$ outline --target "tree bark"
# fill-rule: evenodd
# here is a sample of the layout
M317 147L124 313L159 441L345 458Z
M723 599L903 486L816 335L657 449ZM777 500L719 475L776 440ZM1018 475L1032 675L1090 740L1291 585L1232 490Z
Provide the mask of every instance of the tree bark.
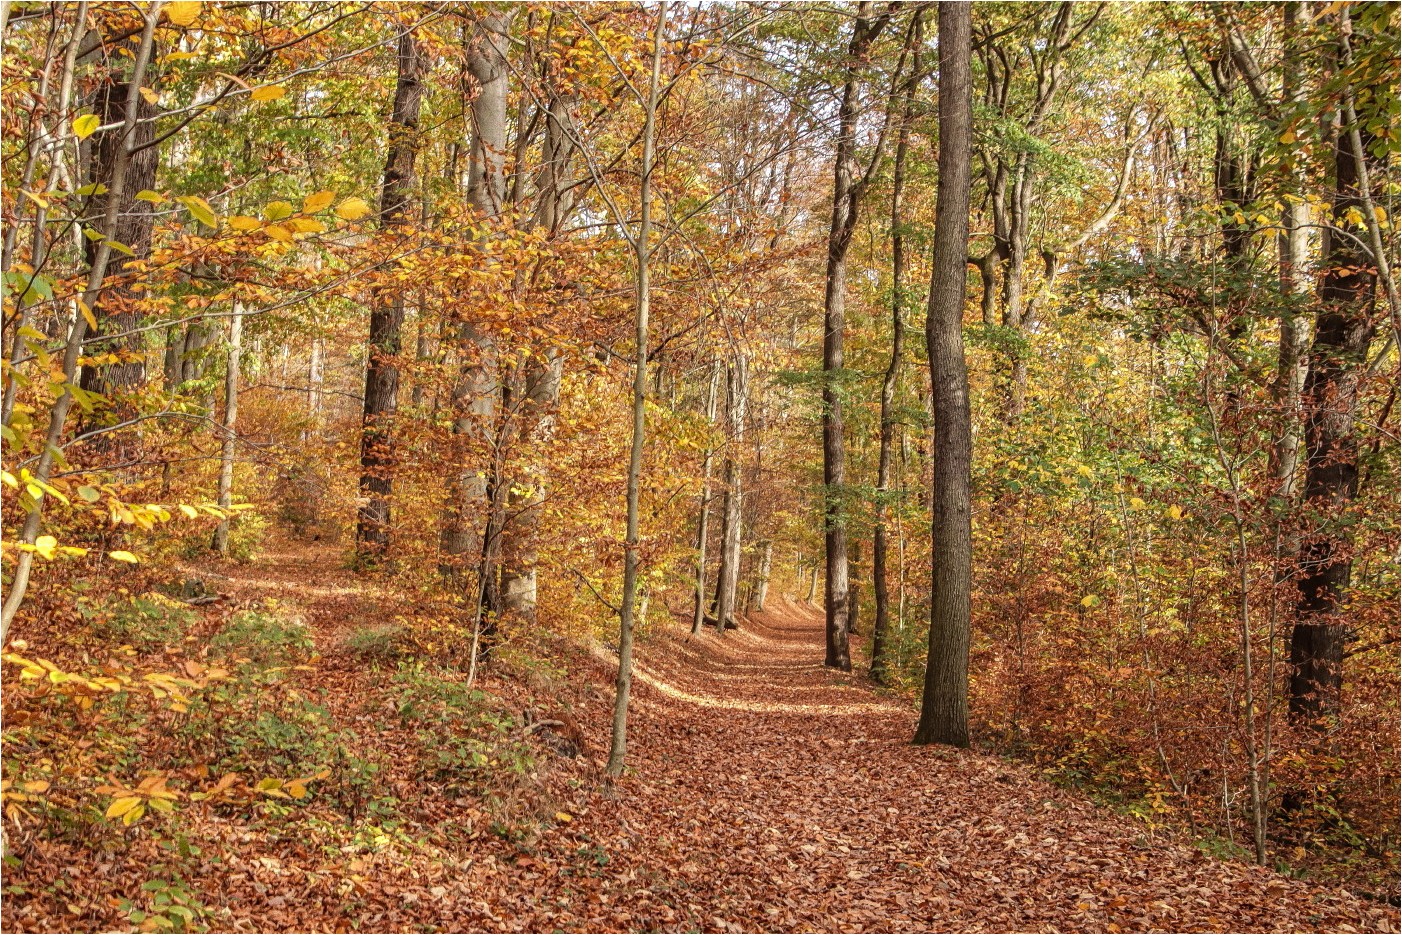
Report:
M150 255L156 206L134 197L140 191L155 188L160 149L155 144L157 107L138 93L136 121L129 134L122 123L134 78L126 74L126 56L113 56L114 66L97 91L94 107L104 125L117 125L93 138L92 184L111 186L117 163L125 158L127 177L122 204L110 237L132 252L109 260L107 274L122 277L102 292L99 303L91 309L99 327L89 336L83 355L91 357L110 353L119 357L115 362L84 366L78 383L83 390L105 396L141 385L145 377L144 334L133 333L143 316L140 306L146 291L137 276L127 276L129 269L139 268ZM134 413L133 409L119 400L109 399L117 422ZM90 265L100 249L95 240L84 242ZM148 67L141 76L144 86L156 84ZM135 53L134 39L121 42L120 47ZM90 199L93 211L100 195ZM108 339L104 335L126 335Z
M840 385L844 365L845 301L847 256L858 218L860 199L866 180L856 180L856 127L858 115L858 85L861 67L872 45L889 18L889 13L873 18L869 0L858 3L848 54L842 98L839 106L831 219L825 279L823 364L823 444L826 587L825 665L850 672L849 623L850 599L845 505L846 481L842 389Z
M357 530L357 557L362 563L373 564L382 560L391 544L393 477L397 461L393 426L397 411L405 301L402 286L390 286L377 295L371 311L362 421L360 492L365 504L359 510ZM379 217L382 230L400 232L411 217L411 202L416 184L415 165L419 144L418 124L423 94L424 56L413 33L405 33L399 40L397 81L389 125L388 151L382 186Z
M936 223L926 335L934 400L934 512L932 518L932 569L929 647L921 714L914 740L915 744L944 743L968 746L968 667L971 591L971 432L969 391L962 332L967 273L966 259L969 223L969 158L971 138L970 5L943 1L939 6L939 148Z
M1353 567L1348 532L1337 523L1348 511L1358 491L1358 441L1355 430L1361 376L1375 328L1376 276L1372 265L1353 240L1326 227L1322 247L1325 269L1320 288L1320 305L1302 397L1305 420L1306 471L1303 497L1316 516L1317 529L1303 539L1300 555L1299 600L1290 642L1289 715L1294 722L1324 729L1339 709L1347 620L1343 609ZM1355 156L1346 129L1338 127L1334 139L1335 190L1332 209L1335 225L1347 227L1347 215L1363 206L1361 161Z
M921 54L923 47L923 10L917 10L907 42L912 55L912 70L906 84L894 159L890 227L892 261L891 352L881 387L880 441L874 527L872 572L875 607L870 658L870 677L879 684L887 679L889 630L889 610L887 518L892 472L893 449L896 424L894 406L902 362L904 342L904 311L908 298L905 291L904 221L902 213L906 163L916 92L922 77Z
M744 354L737 354L734 362L727 367L727 388L726 407L728 438L724 463L725 489L723 501L720 541L720 554L715 601L715 615L718 634L723 636L737 608L737 596L741 561L743 488L742 465L744 438L747 416L748 360Z
M132 76L128 85L119 152L111 171L104 214L99 229L106 236L98 245L91 262L82 300L90 309L98 304L112 251L108 241L113 239L119 223L121 208L127 199L129 167L142 99L138 92L154 48L154 33L159 18L160 2L155 2L146 9L142 34L134 56ZM74 397L70 388L64 388L50 411L45 446L32 473L39 481L48 482L55 456ZM25 597L33 560L34 552L21 550L15 561L14 574L0 614L0 645L3 641ZM85 317L75 312L62 363L64 382L71 383L78 370L78 361L83 350L87 326ZM16 544L33 545L38 537L43 517L43 498L37 498L27 508L25 520Z
M698 511L697 538L697 556L695 570L695 591L691 633L700 634L705 620L705 603L707 556L712 490L712 479L714 456L714 449L708 444L703 456L702 475L703 480ZM719 359L712 362L705 408L708 426L713 428L716 420L720 371Z
M650 299L650 274L652 177L655 159L655 127L668 6L667 0L660 0L654 34L650 80L644 105L639 226L634 245L636 267L634 375L632 395L632 431L626 497L626 537L624 549L624 571L620 611L619 663L615 686L615 700L606 773L610 780L621 776L626 758L628 709L631 690L634 605L637 598L637 573L640 538L640 491L644 447Z
M236 452L239 382L242 349L243 309L241 303L236 300L230 322L225 381L225 409L222 424L223 432L218 490L218 506L226 512L232 506L233 476ZM229 546L230 520L226 515L215 528L211 549L221 555L227 555Z
M458 462L450 483L440 545L440 569L459 589L465 585L466 561L482 555L482 535L477 528L477 515L490 513L487 474L468 465L468 441L472 435L490 443L498 393L494 340L469 321L460 326L456 340L466 359L460 376L451 393L455 416L452 425ZM480 88L471 105L474 130L469 155L468 200L484 220L499 218L506 196L507 109L509 84L506 56L509 46L508 32L516 11L511 9L482 16L476 31L476 41L467 49L467 66Z

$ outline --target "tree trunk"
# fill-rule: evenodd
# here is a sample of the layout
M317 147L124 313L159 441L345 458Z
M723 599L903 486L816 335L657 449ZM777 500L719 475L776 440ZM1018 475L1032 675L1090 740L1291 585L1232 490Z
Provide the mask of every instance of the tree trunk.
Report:
M242 347L243 313L242 304L235 300L229 330L229 341L226 362L225 395L225 409L222 424L223 433L220 469L218 484L218 506L227 512L232 505L233 477L236 452L239 381ZM230 524L230 519L226 517L220 521L213 534L212 549L221 555L228 555Z
M132 333L143 317L139 305L146 289L126 280L130 270L139 269L150 253L156 206L134 197L140 191L155 188L160 148L155 145L157 108L143 96L137 96L137 122L128 134L122 125L132 79L125 74L125 56L113 56L115 66L98 89L94 109L104 125L117 125L94 138L92 184L111 186L117 162L126 158L126 179L123 200L111 238L132 252L109 261L107 274L123 277L102 293L99 304L91 309L99 327L88 338L84 356L116 354L118 361L83 368L79 383L82 390L107 396L139 386L145 379L144 334ZM112 400L116 422L135 414L133 408L119 400ZM100 249L95 240L84 244L91 265ZM149 70L142 77L146 87L156 84ZM134 52L133 39L120 43L120 48ZM88 213L94 213L99 196L93 195ZM107 340L104 335L118 335Z
M1325 227L1322 245L1325 270L1320 289L1320 305L1302 397L1305 420L1304 442L1306 453L1304 500L1316 517L1316 529L1303 539L1300 555L1299 600L1290 642L1289 714L1295 722L1324 729L1339 709L1347 620L1343 611L1352 568L1352 551L1347 529L1338 523L1349 511L1358 489L1358 444L1355 428L1360 382L1375 327L1376 279L1373 267L1353 240ZM1362 207L1360 160L1355 157L1347 132L1337 128L1334 141L1335 192L1333 206L1334 223L1346 229L1348 213Z
M496 349L492 338L468 321L459 328L457 339L465 358L460 379L451 392L455 414L452 426L459 461L451 480L440 545L440 568L458 588L465 585L465 562L483 554L476 514L490 514L487 473L467 465L469 436L489 442L497 410L498 382L494 360ZM480 88L470 107L474 129L469 156L468 200L484 220L499 218L506 196L507 109L509 85L506 55L509 47L508 34L516 9L486 14L478 23L476 41L467 49L467 66Z
M154 34L159 15L159 4L154 4L144 12L145 23L133 60L132 78L128 84L121 145L108 181L107 202L99 231L106 235L96 248L81 301L91 309L98 304L112 251L108 241L115 238L122 206L127 199L129 169L142 99L138 92L154 47ZM64 388L50 411L44 446L32 474L39 482L48 482L74 396L70 388ZM0 615L0 645L4 642L10 626L24 599L32 567L34 551L21 550L15 561L14 572ZM83 350L87 326L85 317L75 312L62 363L63 382L71 383L78 370L78 362ZM44 500L40 498L28 507L24 523L16 544L34 545L42 525Z
M697 537L697 556L695 570L695 599L691 632L699 635L705 620L705 603L707 556L712 489L712 477L714 457L714 449L708 444L703 456L702 476L703 480L698 512ZM708 426L714 427L717 413L718 388L720 373L719 359L712 363L705 408Z
M843 94L839 105L831 220L825 278L823 364L823 445L826 588L825 665L845 671L852 669L848 637L850 600L845 507L846 484L842 389L840 384L844 365L845 303L847 256L857 221L860 199L864 184L856 179L857 160L855 156L859 74L865 57L888 17L870 18L871 3L864 0L858 6L847 58Z
M726 407L728 439L724 464L725 485L720 542L720 555L715 602L715 615L718 634L723 635L737 608L737 593L740 574L743 493L742 462L747 411L748 360L744 354L737 354L735 360L727 369L727 390Z
M902 362L904 333L904 311L908 298L905 292L905 262L902 205L911 123L914 113L915 95L922 76L921 57L923 46L923 9L915 13L908 42L913 57L911 74L906 85L894 159L890 227L892 258L892 336L889 362L882 381L880 419L880 441L874 527L872 572L875 608L870 657L870 678L882 684L887 679L889 630L889 611L887 517L891 483L894 438L896 424L894 406Z
M968 382L962 335L967 272L966 260L969 220L969 158L971 135L970 65L971 7L963 2L939 3L939 149L936 221L926 336L934 399L934 512L932 518L932 572L929 647L922 708L914 742L968 746L968 661L970 634L971 570L971 430Z
M756 612L764 612L767 600L771 574L773 550L773 542L765 541L762 545L757 565L751 607Z
M606 774L611 780L621 776L625 763L627 744L627 720L632 675L633 611L637 593L638 548L640 541L640 495L645 425L649 321L652 178L655 158L655 121L659 94L668 2L660 0L654 34L650 81L644 106L643 146L640 189L640 215L638 231L634 244L636 267L634 372L632 410L632 432L626 496L626 538L624 550L624 572L620 610L619 664Z
M357 530L357 559L370 565L383 559L389 547L391 532L391 502L396 461L394 422L397 411L405 301L402 286L395 285L377 295L371 311L362 423L360 492L365 504L359 510ZM382 230L399 232L408 223L415 184L415 163L420 141L418 132L419 116L424 91L421 79L425 62L414 34L406 32L399 40L397 81L389 125L388 149L382 187L379 217Z
M533 477L523 478L513 484L507 501L512 516L503 528L501 538L501 606L503 611L527 619L534 619L538 592L536 539L546 496L544 463L534 467ZM537 447L544 446L554 432L553 410L558 401L563 362L557 355L543 362L532 357L525 377L522 440Z

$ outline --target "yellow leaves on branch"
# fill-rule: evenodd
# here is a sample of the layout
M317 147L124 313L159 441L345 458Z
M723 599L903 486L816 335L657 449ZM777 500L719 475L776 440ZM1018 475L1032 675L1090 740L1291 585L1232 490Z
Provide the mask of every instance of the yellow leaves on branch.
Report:
M253 101L262 102L267 102L277 100L285 96L286 92L285 86L279 85L264 85L254 88L250 93L250 97Z
M302 210L303 214L315 214L321 212L331 205L335 198L334 192L323 190L307 196L303 201Z
M201 12L202 4L199 0L176 0L165 5L163 12L168 22L175 26L186 27L193 25Z
M358 197L351 197L342 201L335 209L335 214L340 218L347 221L355 221L365 217L371 212L370 204Z
M73 132L78 139L85 139L94 134L101 124L100 118L94 114L85 114L74 119L72 125Z

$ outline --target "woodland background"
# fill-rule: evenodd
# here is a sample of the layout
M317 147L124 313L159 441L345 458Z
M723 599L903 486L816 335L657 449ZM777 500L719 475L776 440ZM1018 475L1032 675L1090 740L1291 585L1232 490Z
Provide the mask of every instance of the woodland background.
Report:
M631 4L103 3L3 4L5 674L4 789L11 904L63 905L36 880L47 853L94 867L127 847L163 848L157 883L83 924L185 929L200 922L178 868L192 858L182 824L205 812L256 815L260 832L385 847L419 788L461 782L473 801L516 802L541 751L517 745L520 710L585 670L578 646L616 644L622 590L640 214L651 212L651 306L635 615L639 639L764 608L780 596L823 601L825 515L847 535L857 667L895 698L915 698L924 678L930 594L930 387L923 335L939 140L932 5L675 4L658 43L658 8ZM1399 813L1397 284L1399 8L1383 2L975 4L972 216L965 337L972 392L974 569L970 708L975 742L1210 851L1395 898ZM263 556L322 550L376 597L335 646L312 645L293 605L221 597L223 576ZM367 672L422 717L409 754L389 745L373 715L347 720L317 697L326 660ZM821 425L837 404L846 476L825 479ZM378 778L396 756L441 758L395 790ZM834 290L845 299L844 356L824 356ZM566 711L547 732L566 744L580 729Z

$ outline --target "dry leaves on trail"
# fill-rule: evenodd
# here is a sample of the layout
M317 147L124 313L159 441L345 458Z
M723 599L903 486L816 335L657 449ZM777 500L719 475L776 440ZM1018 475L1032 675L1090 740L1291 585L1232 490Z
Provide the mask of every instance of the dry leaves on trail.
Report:
M606 745L612 660L578 651L567 692L585 735L586 754L569 760L546 754L523 798L533 833L496 834L484 803L406 779L414 751L403 731L375 713L383 679L348 657L332 658L303 675L328 704L389 755L392 786L406 819L382 841L328 848L339 839L302 840L262 824L217 819L186 830L208 859L186 884L207 909L205 924L226 930L657 931L1397 931L1397 912L1339 891L1321 890L1245 864L1217 862L1182 844L1150 838L1141 827L1037 778L1030 770L979 753L910 746L914 714L879 698L860 680L821 667L821 618L812 608L783 600L736 632L690 637L680 625L665 628L642 645L630 736L631 769L611 796L600 788L598 754ZM3 916L10 931L114 926L111 899L162 855L147 839L131 836L122 855L96 855L72 843L30 842L20 878L29 883L47 873L69 884L66 897L7 899ZM378 602L324 551L273 556L259 567L229 571L241 599L272 596L295 601L325 647ZM520 681L489 674L484 687L521 707L540 703Z

